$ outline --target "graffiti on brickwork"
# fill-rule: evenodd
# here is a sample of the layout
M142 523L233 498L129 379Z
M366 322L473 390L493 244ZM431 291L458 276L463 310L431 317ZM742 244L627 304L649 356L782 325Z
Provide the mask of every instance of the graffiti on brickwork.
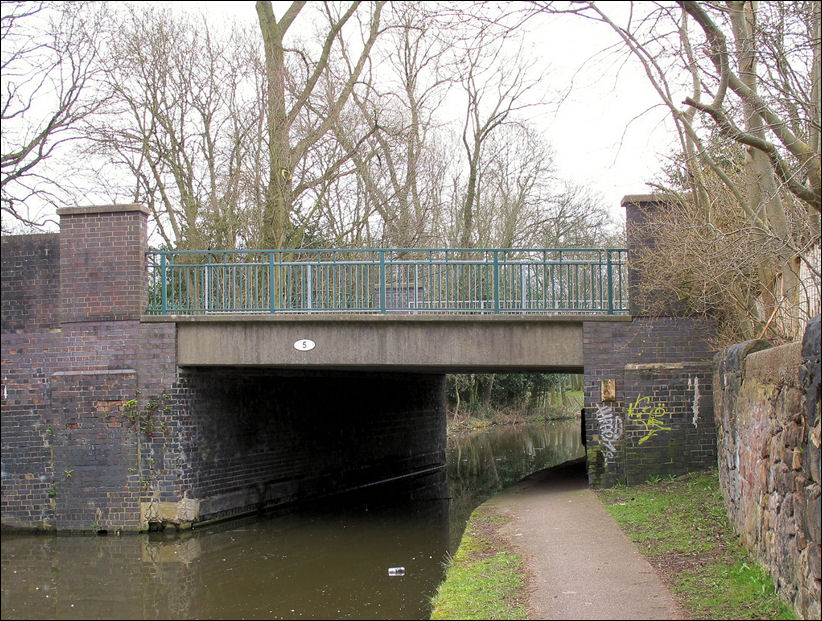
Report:
M655 405L651 403L650 397L646 397L638 396L634 403L628 405L627 416L628 420L632 421L644 428L645 434L638 442L639 446L662 431L670 431L672 427L666 426L664 418L668 415L664 405L659 402Z
M693 416L692 419L692 423L695 428L698 426L699 418L699 400L700 396L699 381L698 377L691 378L689 375L688 382L688 388L694 390L694 395L692 407Z
M596 418L600 432L600 441L605 450L605 455L606 463L613 461L616 451L616 444L623 432L623 428L622 419L614 414L613 408L609 406L598 406L596 414Z

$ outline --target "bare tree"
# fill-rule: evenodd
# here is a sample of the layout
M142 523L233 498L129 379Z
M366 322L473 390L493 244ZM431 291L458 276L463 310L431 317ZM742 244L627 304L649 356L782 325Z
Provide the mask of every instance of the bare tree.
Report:
M493 38L486 30L477 35L477 41L467 48L463 61L462 84L466 100L465 113L461 138L468 168L465 196L462 204L460 242L461 247L467 248L473 246L474 214L482 199L478 194L483 149L493 134L501 127L518 121L517 113L536 104L527 98L540 79L530 75L531 65L523 60L520 51L512 58L505 57L504 39Z
M479 169L478 194L481 198L475 219L475 236L482 247L523 248L597 247L619 241L615 226L611 221L602 199L586 188L560 179L554 168L554 154L539 131L525 123L504 127L488 141Z
M591 189L571 182L561 181L544 207L539 229L539 238L534 245L543 247L564 248L596 248L600 247L617 248L624 248L626 243L624 229L619 227L610 217L603 198Z
M454 56L450 53L453 40L448 29L441 28L439 17L416 4L397 2L390 6L389 21L396 26L363 71L363 81L367 87L363 92L353 91L352 99L359 114L358 123L349 115L335 127L335 137L346 150L355 166L361 195L368 207L367 213L376 215L381 244L404 248L435 244L434 234L441 211L443 183L448 161L442 154L440 132L443 122L438 116L449 88L456 78ZM358 125L375 128L366 143L356 143L351 130ZM349 72L353 62L346 53Z
M119 21L117 33L105 51L105 73L109 104L86 125L86 156L110 161L97 182L116 181L107 189L114 195L128 193L129 199L147 204L166 247L183 249L230 248L249 245L254 239L256 189L253 169L260 164L255 146L261 143L262 108L258 105L262 83L261 74L255 70L254 41L238 29L219 35L210 30L204 18L194 21L172 17L169 12L148 7L131 7ZM125 188L116 183L119 178L127 181ZM129 174L111 174L112 168Z
M564 3L532 2L540 13L571 12L608 25L619 37L625 50L641 63L651 84L671 113L679 132L685 176L681 185L663 189L689 192L671 200L693 202L698 210L681 211L681 224L704 232L706 245L715 243L714 232L732 224L745 235L725 237L739 240L734 253L740 263L748 261L746 238L769 251L754 253L759 262L753 276L748 269L730 272L753 277L752 294L738 297L748 302L746 327L737 331L753 337L781 305L797 309L808 286L819 290L819 265L813 259L818 253L822 191L820 184L819 94L820 68L819 3L809 2L679 2L631 3L632 10L618 18L610 16L609 6L591 2ZM727 168L724 153L742 152L741 169ZM698 278L699 263L693 262L693 278ZM739 218L728 218L727 209L735 211ZM811 276L802 280L801 268ZM663 234L674 225L669 220Z
M71 203L73 196L66 170L59 172L51 164L66 153L68 145L79 138L78 125L104 103L97 89L99 72L97 40L105 26L106 7L85 2L71 3L4 1L1 6L2 65L0 95L0 108L2 112L2 146L0 186L4 232L16 222L37 229L47 225L55 207Z
M305 6L305 2L292 2L279 20L275 17L271 1L260 1L256 4L265 51L268 152L269 176L264 209L263 228L260 242L263 246L281 248L292 242L291 219L296 199L308 188L321 182L322 178L336 174L343 161L339 161L320 173L319 179L313 174L307 174L298 180L294 178L300 167L307 172L304 160L311 149L328 135L349 99L372 49L382 31L381 18L384 2L366 3L352 2L339 14L327 3L320 14L325 25L319 50L314 57L304 49L298 53L304 72L298 85L290 93L286 56L285 37ZM357 18L365 20L365 26L359 54L349 76L329 76L334 54L343 39L343 31L354 26ZM316 100L319 89L333 86L334 97L324 97L321 104Z

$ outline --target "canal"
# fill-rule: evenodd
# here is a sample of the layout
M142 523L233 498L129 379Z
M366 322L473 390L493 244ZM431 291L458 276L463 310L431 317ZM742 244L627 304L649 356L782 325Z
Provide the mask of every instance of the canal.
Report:
M413 499L395 497L382 487L258 517L226 522L180 534L157 533L123 536L70 536L2 534L2 619L11 619L428 619L431 598L443 576L445 558L455 552L469 515L476 506L528 474L583 455L578 421L559 422L495 427L488 431L459 435L449 439L445 478L433 477L428 488L416 488Z

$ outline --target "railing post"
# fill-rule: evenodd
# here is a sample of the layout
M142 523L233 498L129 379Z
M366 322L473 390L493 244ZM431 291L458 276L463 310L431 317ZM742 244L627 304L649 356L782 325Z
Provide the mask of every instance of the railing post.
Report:
M421 300L419 300L419 262L415 260L414 267L414 313L418 313Z
M556 305L557 310L560 310L565 300L565 295L567 283L569 279L567 273L563 281L563 275L565 272L565 266L563 262L563 254L561 248L558 252L558 263L557 268L559 275L558 291L559 297L559 301Z
M307 281L307 300L306 298L307 305L307 309L311 312L313 305L313 292L312 271L312 267L311 263L306 263Z
M165 252L161 252L160 258L161 268L161 314L167 314L167 281L166 260L166 256Z
M208 257L208 263L203 265L202 291L203 307L203 312L208 313L210 304L211 294L210 296L211 288L211 283L212 271L210 267L211 259L210 254ZM196 306L196 303L192 303L192 306Z
M494 314L500 314L499 275L499 250L495 249L493 252L493 265L494 299Z
M275 280L274 253L273 251L269 251L269 281L270 313L275 313L276 309L275 297L276 293Z
M520 263L520 270L521 302L520 300L521 308L521 314L525 314L526 310L527 297L526 293L527 279L525 271L525 267L526 267L524 263Z
M385 250L380 250L380 310L381 314L386 314L386 281Z
M608 314L614 314L613 285L613 277L612 268L611 249L606 250L607 262L608 293Z

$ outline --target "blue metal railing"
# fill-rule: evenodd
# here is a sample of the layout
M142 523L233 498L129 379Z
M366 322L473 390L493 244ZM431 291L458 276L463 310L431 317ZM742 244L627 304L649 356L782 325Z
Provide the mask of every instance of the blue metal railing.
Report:
M149 287L148 314L297 313L460 313L626 314L628 309L626 249L339 249L335 250L155 251L146 252Z

